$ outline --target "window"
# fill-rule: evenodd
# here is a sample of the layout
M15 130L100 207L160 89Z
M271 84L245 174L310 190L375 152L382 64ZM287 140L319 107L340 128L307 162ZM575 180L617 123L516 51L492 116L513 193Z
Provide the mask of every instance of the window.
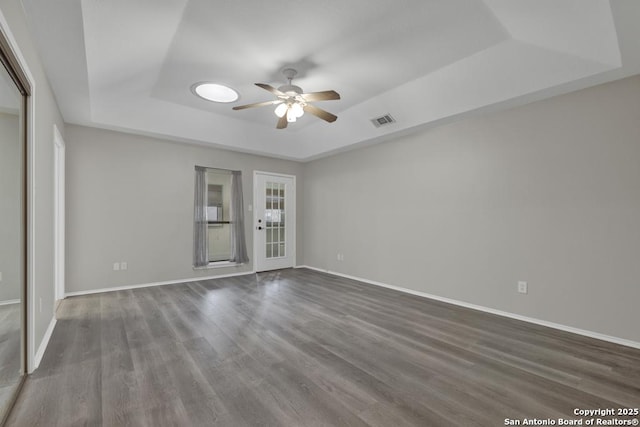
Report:
M230 204L231 172L225 170L208 168L206 174L207 198L207 231L208 253L208 262L230 261L231 257L231 241Z
M245 239L242 182L241 172L195 166L194 218L194 267L199 268L213 266L218 263L223 265L230 262L240 264L248 262Z

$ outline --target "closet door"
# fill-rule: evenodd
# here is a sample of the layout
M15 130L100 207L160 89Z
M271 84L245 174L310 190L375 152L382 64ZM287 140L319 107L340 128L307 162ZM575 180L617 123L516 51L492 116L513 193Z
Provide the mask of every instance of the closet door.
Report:
M25 377L26 365L26 308L25 304L26 286L26 164L25 160L26 146L26 102L28 92L22 82L23 75L16 72L16 63L3 36L0 31L0 120L0 425L2 425L19 391Z

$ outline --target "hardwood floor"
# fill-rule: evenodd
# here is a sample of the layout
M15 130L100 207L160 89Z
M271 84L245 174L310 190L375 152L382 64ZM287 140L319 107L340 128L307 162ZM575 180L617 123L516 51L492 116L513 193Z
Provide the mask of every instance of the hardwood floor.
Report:
M12 426L364 426L505 426L505 419L581 419L573 414L575 408L590 409L640 407L640 351L442 303L304 269L68 298L60 306L57 326L39 369L28 380L7 425Z

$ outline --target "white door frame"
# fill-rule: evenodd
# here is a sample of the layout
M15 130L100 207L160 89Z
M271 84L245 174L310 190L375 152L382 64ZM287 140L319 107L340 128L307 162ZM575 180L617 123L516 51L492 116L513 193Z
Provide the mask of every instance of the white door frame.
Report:
M252 218L253 240L253 270L258 272L258 267L257 263L258 257L258 235L259 231L257 227L258 214L260 210L257 205L258 195L258 175L265 175L277 177L292 178L293 186L291 197L286 204L293 208L289 216L291 227L290 233L291 237L292 268L296 266L296 255L297 251L296 246L296 213L297 209L296 198L296 176L292 175L254 170L253 179L253 213Z
M65 297L65 143L57 126L54 123L53 128L54 156L54 282L55 284L54 291L55 296L54 300L56 305Z

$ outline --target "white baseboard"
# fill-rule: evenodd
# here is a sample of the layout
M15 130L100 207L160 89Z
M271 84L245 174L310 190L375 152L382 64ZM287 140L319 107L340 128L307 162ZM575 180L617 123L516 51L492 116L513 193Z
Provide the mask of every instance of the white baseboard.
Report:
M43 357L55 327L57 321L54 315L49 324L41 342L34 356L34 362L29 373L32 373L36 369L37 369Z
M14 300L10 300L0 301L0 306L11 305L15 304L19 304L21 301L21 299L12 299Z
M304 268L358 281L377 286L392 289L397 291L447 303L488 313L500 316L514 319L576 334L609 342L629 347L640 349L640 343L630 340L564 325L539 319L529 317L486 307L448 298L430 294L419 291L378 282L363 278L324 269L303 265L295 268Z
M306 265L302 265L294 267L297 269L303 268L312 270L320 272L333 274L335 273L330 273L330 271L325 269L318 268ZM360 280L363 281L365 280ZM337 275L336 273L335 275Z
M82 291L66 292L65 297L77 296L116 291L158 286L191 282L207 280L225 278L255 274L255 270L249 272L233 273L221 275L213 276L199 277L157 282L114 287Z

